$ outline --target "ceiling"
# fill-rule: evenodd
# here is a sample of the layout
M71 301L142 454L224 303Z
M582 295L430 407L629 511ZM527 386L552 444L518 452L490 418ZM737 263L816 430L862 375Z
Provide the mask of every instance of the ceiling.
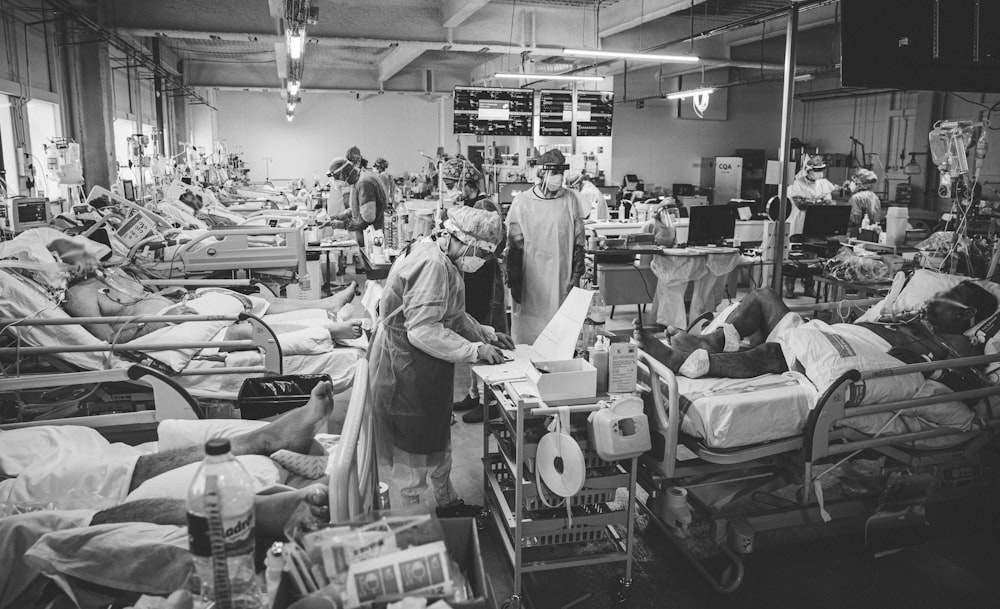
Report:
M318 12L317 24L307 25L301 91L356 91L449 92L453 86L481 82L497 71L556 71L593 66L594 59L562 57L562 48L578 47L634 51L655 48L698 32L788 6L788 0L310 0ZM157 38L177 55L187 84L200 87L281 89L284 72L278 64L287 61L280 17L288 0L216 0L198 3L179 0L105 0L104 22L122 35ZM732 45L747 37L764 38L782 33L783 20L756 28L668 48L660 52L694 52L705 60L705 66L718 65L731 59ZM803 28L833 22L833 6L802 13ZM621 69L621 62L602 62L596 71L612 75ZM663 71L691 69L690 65L668 64Z

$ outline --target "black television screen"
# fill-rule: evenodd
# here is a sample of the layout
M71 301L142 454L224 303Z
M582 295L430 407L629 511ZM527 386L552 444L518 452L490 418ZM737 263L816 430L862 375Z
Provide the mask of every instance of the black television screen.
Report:
M1000 93L1000 37L995 34L996 26L1000 21L1000 0L952 0L842 0L840 4L843 18L841 80L844 87L883 88Z
M688 246L716 245L727 239L732 239L735 233L736 209L726 205L695 206L689 210Z
M454 134L470 134L500 136L532 136L532 117L534 109L534 89L524 89L467 87L455 87L453 107L454 112L453 129Z

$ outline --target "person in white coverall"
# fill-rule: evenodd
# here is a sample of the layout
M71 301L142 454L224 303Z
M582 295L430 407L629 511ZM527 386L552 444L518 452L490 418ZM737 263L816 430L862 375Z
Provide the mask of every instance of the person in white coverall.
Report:
M498 213L461 206L450 209L439 233L412 244L390 270L380 305L380 319L369 350L371 399L376 425L377 453L384 480L389 480L391 497L405 506L420 503L430 477L439 516L477 516L482 508L463 504L449 480L452 462L450 432L455 362L503 363L504 358L499 348L514 348L509 337L483 325L466 313L463 273L477 271L494 253L503 231Z
M609 212L606 200L603 193L592 183L590 174L583 173L575 176L567 180L567 186L578 191L582 203L581 208L581 214L584 219L597 220L607 220L609 216Z
M806 207L832 204L832 193L839 188L825 178L824 174L827 166L820 155L815 155L805 161L795 180L789 187L787 192L792 204L788 221L790 226L789 235L801 235L803 231ZM796 277L802 279L805 295L811 297L815 295L813 287L812 270L802 269L798 272L786 265L785 288L787 298L793 297Z
M550 150L539 159L539 183L515 197L506 219L508 232L507 279L513 301L512 334L515 344L532 344L557 311L572 288L578 285L585 269L584 252L584 226L580 211L580 200L576 192L563 186L563 174L568 168L563 155L557 150Z

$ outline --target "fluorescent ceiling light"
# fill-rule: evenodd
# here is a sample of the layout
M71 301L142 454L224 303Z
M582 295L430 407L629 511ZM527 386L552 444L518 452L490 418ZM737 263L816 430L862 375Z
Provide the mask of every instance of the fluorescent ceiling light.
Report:
M305 41L305 32L303 28L299 28L295 32L289 31L287 34L287 42L289 57L293 60L297 60L301 58L303 53Z
M562 81L601 81L605 80L605 76L590 76L563 74L525 73L526 74L516 73L496 73L493 78L502 79L539 80Z
M683 99L712 93L716 91L716 88L710 87L702 88L676 92L667 95L666 99Z
M813 74L801 74L794 77L794 81L799 82L804 82L813 80L815 78Z
M700 61L700 57L689 55L676 55L652 54L612 51L581 49L563 49L563 55L591 57L625 59L634 59L644 61L669 63L667 62L680 63L696 63Z
M288 93L290 97L294 97L298 95L300 88L300 81L296 80L288 80Z

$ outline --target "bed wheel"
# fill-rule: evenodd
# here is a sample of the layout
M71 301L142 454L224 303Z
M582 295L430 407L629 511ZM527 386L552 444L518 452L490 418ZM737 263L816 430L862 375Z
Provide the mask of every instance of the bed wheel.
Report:
M485 504L479 514L475 518L475 523L478 531L482 532L486 530L487 525L489 517L489 509Z
M632 580L627 580L623 578L617 582L615 596L615 603L618 605L623 605L628 603L631 597L632 584Z
M520 597L517 595L512 595L510 598L503 602L500 606L501 609L520 609L521 605Z

